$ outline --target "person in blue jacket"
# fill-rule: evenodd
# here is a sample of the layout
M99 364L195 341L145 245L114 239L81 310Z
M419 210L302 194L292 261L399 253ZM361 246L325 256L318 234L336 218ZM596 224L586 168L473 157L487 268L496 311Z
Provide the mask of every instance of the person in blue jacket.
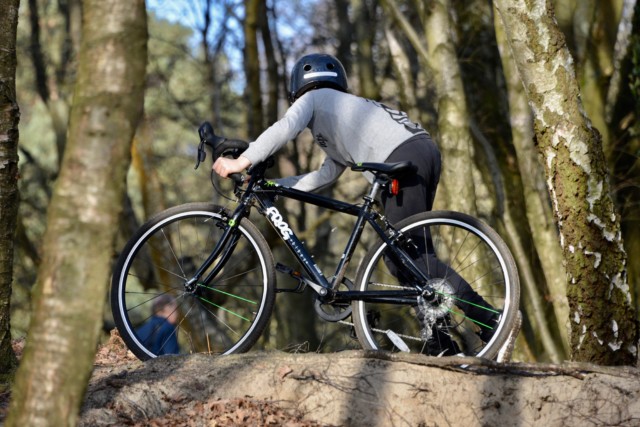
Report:
M179 354L179 348L176 325L178 317L177 303L171 295L163 294L156 298L152 304L152 315L136 332L139 340L151 351L158 356L172 354Z

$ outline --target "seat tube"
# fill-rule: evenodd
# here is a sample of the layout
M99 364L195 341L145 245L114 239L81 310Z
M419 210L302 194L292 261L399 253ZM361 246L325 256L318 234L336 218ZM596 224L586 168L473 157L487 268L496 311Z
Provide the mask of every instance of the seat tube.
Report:
M358 216L352 232L341 259L338 265L331 285L335 291L343 279L356 247L359 241L366 223L371 213L371 208L374 202L374 198L379 188L379 184L374 183L374 187L367 196L363 197L365 201Z

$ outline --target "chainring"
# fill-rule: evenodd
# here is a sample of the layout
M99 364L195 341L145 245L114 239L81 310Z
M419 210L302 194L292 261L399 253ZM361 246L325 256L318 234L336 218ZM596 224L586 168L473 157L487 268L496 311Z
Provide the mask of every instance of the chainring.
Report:
M351 304L340 305L329 302L322 302L317 294L314 294L314 308L319 317L326 321L332 322L336 322L344 320L350 316L352 312L352 308ZM353 281L343 277L343 280L338 287L340 291L345 289L350 291L354 289Z

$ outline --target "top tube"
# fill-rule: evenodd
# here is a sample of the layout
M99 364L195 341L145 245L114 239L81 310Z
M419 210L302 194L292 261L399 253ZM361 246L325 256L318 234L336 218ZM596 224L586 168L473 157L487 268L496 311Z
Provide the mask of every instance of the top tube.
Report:
M252 189L252 193L258 195L268 195L273 194L307 203L331 210L355 216L359 215L362 206L341 201L325 196L320 195L315 193L307 192L280 185L271 181L263 180L257 183L257 188Z

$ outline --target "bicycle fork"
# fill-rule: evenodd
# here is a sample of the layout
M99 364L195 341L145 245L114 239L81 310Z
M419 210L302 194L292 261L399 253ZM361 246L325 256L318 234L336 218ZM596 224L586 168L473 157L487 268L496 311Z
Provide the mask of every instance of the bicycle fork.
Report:
M232 254L240 237L240 235L237 228L241 218L240 214L240 210L237 210L233 218L226 220L225 230L217 244L208 257L191 278L185 282L185 291L193 293L197 291L199 285L208 285L224 267ZM218 261L210 273L201 281L204 274L216 260ZM216 221L225 222L225 217Z

